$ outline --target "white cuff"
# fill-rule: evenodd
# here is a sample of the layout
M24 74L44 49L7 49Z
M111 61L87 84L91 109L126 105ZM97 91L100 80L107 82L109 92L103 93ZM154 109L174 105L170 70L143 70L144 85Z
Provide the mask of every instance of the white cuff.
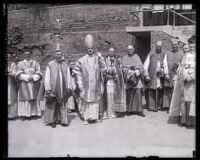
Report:
M33 77L33 81L38 81L39 80L41 76L37 74L36 74L31 77Z
M20 74L18 78L19 80L24 81L29 81L29 77L31 76L24 74Z
M140 75L140 71L138 69L136 70L135 71L136 76L139 76Z
M128 70L127 76L128 80L135 72L136 71Z
M174 82L177 78L177 75L174 75L173 80Z

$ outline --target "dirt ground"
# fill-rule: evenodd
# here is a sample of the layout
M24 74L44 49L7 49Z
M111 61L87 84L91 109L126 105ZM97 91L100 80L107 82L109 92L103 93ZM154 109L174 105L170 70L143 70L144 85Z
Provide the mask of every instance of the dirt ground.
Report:
M113 119L105 120L101 123L95 123L87 125L84 125L82 120L78 117L77 113L69 113L70 123L69 127L63 127L59 124L55 129L45 125L42 118L38 119L21 121L20 119L9 121L8 126L9 131L8 146L9 157L65 157L69 156L74 157L125 157L129 156L144 157L148 156L171 157L192 157L192 151L195 150L195 129L186 129L185 127L181 127L176 124L167 124L168 116L167 111L151 112L144 110L146 117L141 117L136 115Z

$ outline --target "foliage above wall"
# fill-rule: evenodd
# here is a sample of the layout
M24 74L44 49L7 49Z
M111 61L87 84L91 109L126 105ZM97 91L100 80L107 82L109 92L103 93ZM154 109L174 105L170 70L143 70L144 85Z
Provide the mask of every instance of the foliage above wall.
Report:
M31 44L26 44L22 43L23 37L23 35L21 29L17 27L11 27L13 28L8 28L7 41L7 53L11 55L11 59L16 62L20 61L23 57L24 50L30 50L31 52L35 50L39 51L42 54L39 54L40 56L39 60L42 62L42 61L46 55L45 54L45 49L48 44L43 42L41 43L42 42Z
M7 35L7 53L11 55L11 59L14 61L18 61L19 58L23 52L23 50L22 46L20 46L21 43L23 39L23 36L20 28L16 27L11 27L13 28L8 28Z

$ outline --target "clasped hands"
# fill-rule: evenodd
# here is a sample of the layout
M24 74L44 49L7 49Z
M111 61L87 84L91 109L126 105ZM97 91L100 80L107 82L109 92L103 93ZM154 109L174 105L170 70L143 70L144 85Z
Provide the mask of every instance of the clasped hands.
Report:
M140 71L137 69L135 70L129 70L128 74L131 76L134 75L137 77L140 75Z
M29 81L33 81L33 76L29 76L28 79Z
M151 80L149 76L146 76L145 79L148 83L150 80ZM165 79L168 80L170 79L169 75L165 75Z
M196 78L195 77L194 71L191 67L189 70L188 68L187 74L186 81L191 81Z

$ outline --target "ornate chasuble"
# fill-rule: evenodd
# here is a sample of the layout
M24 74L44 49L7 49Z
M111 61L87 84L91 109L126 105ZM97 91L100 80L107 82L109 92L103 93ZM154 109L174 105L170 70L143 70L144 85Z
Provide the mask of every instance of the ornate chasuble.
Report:
M20 80L19 83L19 100L35 100L37 97L40 85L40 81L24 81ZM32 75L39 74L42 78L42 74L40 70L40 66L39 63L33 60L29 60L31 61L20 61L17 66L18 66L18 70L15 76L16 77L17 77L21 74L29 75L34 76Z
M79 88L83 87L84 97L83 97L86 102L96 102L100 100L101 96L103 93L103 81L100 63L100 58L95 55L92 56L86 55L84 57L80 58L76 64L75 65L73 71L76 74L77 78L77 83L79 87Z
M125 112L126 110L126 93L125 89L124 78L123 76L121 63L119 58L115 58L114 62L113 63L110 61L110 57L109 56L106 58L107 74L107 85L105 85L105 89L106 89L105 93L105 97L104 97L106 106L108 103L109 99L107 99L107 95L108 93L112 93L114 96L114 108L115 112ZM112 71L117 74L115 76L111 76L109 73L109 70L113 70ZM109 85L114 87L114 90L109 91Z

